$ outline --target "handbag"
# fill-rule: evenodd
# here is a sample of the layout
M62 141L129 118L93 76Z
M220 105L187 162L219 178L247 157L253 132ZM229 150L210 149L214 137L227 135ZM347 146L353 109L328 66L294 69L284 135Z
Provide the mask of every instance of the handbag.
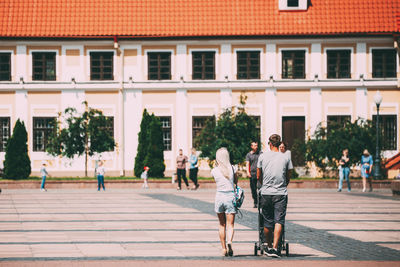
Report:
M244 190L240 187L237 185L236 184L235 191L235 206L236 208L240 208L242 205L244 201L245 196L244 194Z
M244 194L244 190L236 184L234 184L234 188L235 200L234 205L236 209L240 208L242 205L244 201L245 196ZM232 165L232 169L234 176L235 174L235 172Z

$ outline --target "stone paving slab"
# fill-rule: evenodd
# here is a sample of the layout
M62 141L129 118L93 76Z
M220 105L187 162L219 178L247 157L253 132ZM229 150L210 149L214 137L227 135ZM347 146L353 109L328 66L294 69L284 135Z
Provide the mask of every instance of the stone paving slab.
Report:
M35 190L4 190L0 197L0 266L19 266L64 265L111 266L120 262L119 266L130 263L139 266L149 264L156 266L206 266L229 262L236 266L244 266L244 262L250 262L252 266L257 266L264 261L273 262L265 256L253 256L253 247L258 238L257 225L257 210L253 208L250 194L246 193L246 198L242 210L243 218L236 218L234 243L235 257L226 259L220 257L220 246L218 236L218 223L214 210L214 190L182 191L158 189L142 190L131 190L113 189L103 192L78 190L50 190L46 192ZM290 257L284 257L278 264L286 267L285 260L296 261L296 266L315 266L316 261L326 266L372 266L369 261L379 261L379 266L390 266L382 261L390 261L391 266L400 266L400 201L390 197L390 192L380 191L372 194L350 193L341 194L331 190L291 190L289 192L289 200L286 231L286 237L290 245Z

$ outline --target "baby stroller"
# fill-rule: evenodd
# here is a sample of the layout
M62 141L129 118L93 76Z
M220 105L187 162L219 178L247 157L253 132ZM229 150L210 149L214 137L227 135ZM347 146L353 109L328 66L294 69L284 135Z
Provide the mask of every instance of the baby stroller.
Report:
M264 232L264 219L262 214L262 210L260 206L260 192L257 193L258 219L258 234L259 238L258 242L255 242L254 247L254 255L256 256L258 255L258 251L260 251L260 255L264 254L264 249L268 246L264 243L266 243L266 240ZM282 251L284 251L286 256L289 256L289 243L285 241L285 226L283 226L282 234L280 240L278 244L278 251L283 255Z

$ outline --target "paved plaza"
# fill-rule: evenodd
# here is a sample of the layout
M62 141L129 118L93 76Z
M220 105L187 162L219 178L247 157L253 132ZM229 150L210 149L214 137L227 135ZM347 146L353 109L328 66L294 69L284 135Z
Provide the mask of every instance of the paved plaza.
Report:
M37 190L4 190L0 196L0 266L47 265L125 266L132 265L138 266L148 264L159 266L217 266L228 261L237 266L260 266L271 259L265 256L253 256L254 243L257 239L257 210L252 207L251 195L247 193L242 213L243 217L237 219L235 226L234 249L235 256L231 258L220 257L220 246L217 229L218 223L214 211L214 190L178 191L170 189L131 190L111 189L99 192L85 189L78 190L51 190L44 192ZM319 266L323 263L327 266L369 266L400 266L400 201L392 197L389 191L383 191L370 193L352 192L337 193L333 190L299 190L292 189L289 193L286 238L290 245L290 256L279 259L279 266L293 266L294 261L301 266Z

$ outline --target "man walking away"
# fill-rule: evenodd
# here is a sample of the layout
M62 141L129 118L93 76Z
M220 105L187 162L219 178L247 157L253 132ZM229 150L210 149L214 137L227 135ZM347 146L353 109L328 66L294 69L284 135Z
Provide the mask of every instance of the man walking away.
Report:
M258 143L256 142L252 142L251 145L251 150L246 156L246 167L247 175L250 179L250 185L254 206L254 208L257 208L257 164L259 157L262 152L258 150Z
M270 150L260 155L257 166L257 180L261 180L261 172L262 174L262 185L260 191L260 205L262 209L262 215L264 219L264 231L268 247L265 251L268 256L279 258L282 254L278 250L278 246L282 233L285 221L288 197L287 196L287 186L290 181L291 170L293 169L291 159L279 151L279 146L281 142L280 135L274 134L269 137L269 143ZM273 236L273 245L272 242L272 234Z

